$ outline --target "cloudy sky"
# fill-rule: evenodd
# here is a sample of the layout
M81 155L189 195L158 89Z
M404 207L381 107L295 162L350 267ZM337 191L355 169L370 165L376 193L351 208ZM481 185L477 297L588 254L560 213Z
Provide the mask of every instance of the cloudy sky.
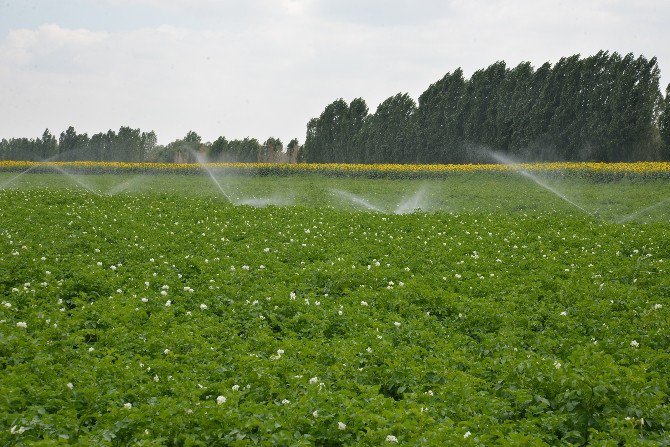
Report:
M306 123L334 99L364 97L372 112L384 98L399 92L408 92L415 98L431 83L460 66L469 74L500 59L511 65L527 60L536 65L576 53L591 55L601 49L659 57L663 86L670 82L670 0L653 0L283 0L0 0L0 137L39 136L46 126L56 134L70 125L89 134L125 125L158 132L159 143L166 143L194 129L207 141L223 135L229 138L277 136L286 143L295 136L304 141Z

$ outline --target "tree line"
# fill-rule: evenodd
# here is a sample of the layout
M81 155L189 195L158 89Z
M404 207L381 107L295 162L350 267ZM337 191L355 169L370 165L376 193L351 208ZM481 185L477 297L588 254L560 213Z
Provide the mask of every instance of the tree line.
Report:
M76 161L81 160L94 161L135 162L173 162L192 163L201 159L217 162L296 162L300 146L297 139L291 140L285 149L280 139L271 137L261 144L256 138L229 140L222 136L211 142L203 142L200 136L194 131L189 131L185 137L174 141L164 146L157 144L157 138L154 131L146 132L128 127L121 127L118 132L110 130L105 133L97 133L89 137L87 133L77 133L74 127L70 127L56 138L47 128L40 138L16 138L0 140L0 160L57 161Z
M528 61L511 68L501 61L475 72L468 80L460 67L431 85L418 97L418 104L407 94L399 93L383 101L371 115L362 97L348 103L339 99L328 105L320 116L309 121L301 160L309 162L382 163L457 163L491 161L486 149L532 160L615 161L670 159L670 84L663 97L659 85L660 74L656 58L601 52L583 59L578 55L562 58L554 65L546 63L536 69Z
M561 58L554 66L548 62L535 69L528 61L511 68L501 61L465 77L462 69L456 69L429 86L416 101L404 92L385 99L372 114L363 98L357 98L348 103L341 98L329 104L319 116L308 121L304 146L293 138L285 148L280 139L272 137L261 143L254 138L228 140L222 136L211 142L203 142L197 133L190 131L185 137L164 145L158 145L155 132L122 127L116 132L111 130L89 136L70 127L56 138L47 128L40 138L16 138L0 140L0 160L81 160L139 162L193 162L202 157L210 161L247 162L422 163L459 163L491 161L486 150L492 150L527 160L618 161L670 159L670 84L663 95L660 89L660 73L656 59L601 51L584 59L577 55Z

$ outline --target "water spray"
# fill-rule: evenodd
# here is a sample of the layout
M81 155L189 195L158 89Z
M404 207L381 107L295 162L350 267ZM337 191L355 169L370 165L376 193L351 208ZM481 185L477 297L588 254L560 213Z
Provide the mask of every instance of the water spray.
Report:
M361 197L349 192L337 189L331 189L331 193L332 192L341 197L349 200L356 204L361 206L371 211L379 212L383 213L385 211L371 203L367 200Z
M486 150L486 153L491 157L500 163L512 168L516 172L529 179L541 187L573 206L585 213L591 216L595 215L583 207L576 203L559 191L528 171L524 169L516 162L501 154L492 151Z
M620 224L628 222L635 219L639 216L662 206L670 202L670 197L668 197L656 203L623 217L617 220L616 223Z
M422 185L412 196L408 197L396 206L395 214L405 214L412 213L418 210L422 210L427 209L424 203L424 198L426 194L427 190L426 186Z
M218 188L221 193L229 202L233 203L232 197L226 192L221 184L216 177L211 169L207 164L205 159L203 155L197 152L192 149L189 149L190 154L194 157L199 167L205 171Z
M138 183L139 181L144 180L144 175L140 174L127 180L117 184L111 187L106 193L107 195L112 196L117 194L121 192L127 191L130 187Z

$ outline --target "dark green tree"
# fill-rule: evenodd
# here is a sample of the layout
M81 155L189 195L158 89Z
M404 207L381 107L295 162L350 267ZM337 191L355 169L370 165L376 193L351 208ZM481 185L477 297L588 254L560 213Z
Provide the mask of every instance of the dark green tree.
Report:
M416 111L416 103L407 93L398 94L387 99L379 105L375 113L366 120L365 140L366 153L365 162L372 163L403 163L414 162L416 157L413 147L414 126L415 122L413 115Z
M280 161L283 153L283 144L279 138L270 137L263 143L261 151L259 155L258 161L266 163L275 163Z
M447 74L441 79L429 87L419 98L419 105L415 114L416 130L413 146L416 161L422 163L452 162L461 158L463 143L463 131L461 107L466 87L463 71L459 68L452 73Z
M229 147L228 140L223 136L219 136L211 145L209 155L210 160L215 161L237 161L233 159L229 153Z
M662 104L659 120L659 128L663 151L661 156L665 160L670 160L670 84L667 85L665 92L665 97Z
M80 155L86 152L89 139L88 135L85 133L79 135L71 125L66 131L60 134L58 146L59 160L67 161L80 159Z
M338 99L327 106L319 118L309 123L305 144L305 156L307 162L331 162L343 160L343 157L347 157L348 148L353 137L350 132L349 115L349 107L343 99Z
M40 146L40 159L45 160L50 159L58 154L58 142L54 135L50 133L49 129L45 129L39 142Z
M229 143L229 152L234 159L239 162L254 162L258 161L262 150L262 146L257 139L248 137L241 140L231 140Z
M119 130L113 142L113 151L115 161L133 162L144 161L144 148L142 136L140 129L131 129L133 128L123 126Z
M298 139L294 138L288 143L287 148L287 152L286 154L288 163L296 163L301 149Z
M154 150L157 145L157 135L153 130L148 132L142 132L141 137L141 161L147 160L149 154Z
M503 152L514 152L524 145L523 129L529 124L529 108L531 101L529 94L533 78L534 70L529 62L523 62L507 72L497 94L495 117L495 137L489 144L494 148Z
M88 147L88 153L93 160L104 161L110 161L115 160L116 155L114 153L114 143L116 139L116 133L110 129L107 133L98 133L91 136Z
M476 71L467 83L466 95L464 97L463 112L464 140L473 145L481 145L494 146L497 140L496 117L499 88L505 79L506 71L505 61L498 61L485 69Z
M342 142L340 150L342 154L341 160L333 160L348 163L363 162L364 144L363 128L369 115L369 109L364 99L360 98L355 98L349 105L348 113L346 119L347 135L342 137Z

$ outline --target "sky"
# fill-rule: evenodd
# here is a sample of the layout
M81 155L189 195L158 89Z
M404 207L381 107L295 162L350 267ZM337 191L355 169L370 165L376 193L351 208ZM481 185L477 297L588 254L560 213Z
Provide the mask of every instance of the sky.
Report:
M71 126L90 134L126 126L156 131L159 143L166 144L194 129L207 142L221 135L231 138L255 137L262 141L271 136L281 138L285 145L294 137L304 142L307 120L320 114L326 105L340 97L348 101L363 96L372 113L381 101L399 92L406 92L416 99L431 83L461 66L466 76L501 59L511 66L529 60L535 67L576 53L585 56L604 50L658 57L663 89L670 80L670 0L235 0L0 0L0 138L40 136L46 127L56 134Z

